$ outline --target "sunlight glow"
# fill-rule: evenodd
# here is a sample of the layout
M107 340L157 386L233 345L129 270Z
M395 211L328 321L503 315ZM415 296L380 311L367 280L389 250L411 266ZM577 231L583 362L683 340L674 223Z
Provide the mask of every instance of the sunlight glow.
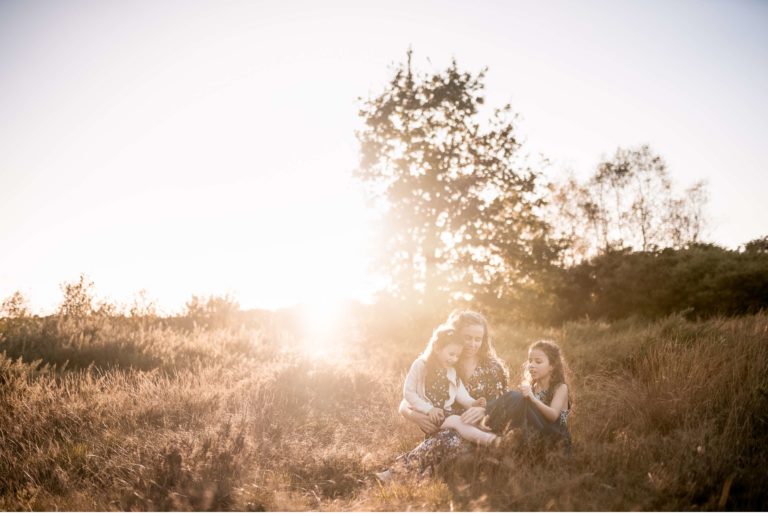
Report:
M324 299L318 299L314 302L302 306L302 320L303 334L302 348L304 353L311 358L338 359L343 356L345 347L345 333L344 328L345 322L348 318L344 310L343 302L329 297Z

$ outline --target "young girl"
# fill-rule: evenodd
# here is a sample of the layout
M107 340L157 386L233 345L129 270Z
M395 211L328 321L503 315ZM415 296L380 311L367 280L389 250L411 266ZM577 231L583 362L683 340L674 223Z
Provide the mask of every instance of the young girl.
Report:
M495 431L503 431L510 428L520 427L541 432L546 435L555 435L565 438L567 445L571 444L567 428L567 418L571 407L567 379L568 368L562 353L558 345L550 341L540 340L529 346L528 359L525 364L524 379L519 391L511 391L488 405L485 423Z
M435 330L424 352L414 361L405 380L404 393L405 400L412 409L428 416L432 423L442 429L452 429L465 439L481 445L491 445L498 437L492 433L484 431L473 425L463 422L454 406L454 401L466 408L482 406L486 403L484 397L476 400L470 396L454 368L465 347L463 336L451 326L444 325Z

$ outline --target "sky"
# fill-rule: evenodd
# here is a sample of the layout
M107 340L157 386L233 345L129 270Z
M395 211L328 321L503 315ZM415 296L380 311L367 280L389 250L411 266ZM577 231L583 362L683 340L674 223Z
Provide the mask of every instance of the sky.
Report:
M416 68L438 72L455 57L462 69L475 72L487 67L487 105L499 106L509 102L520 116L519 133L531 155L550 159L549 174L572 172L583 179L617 148L648 144L663 157L680 189L702 179L709 183L710 241L732 248L768 233L768 167L763 145L768 136L768 1L480 1L406 1L368 2L143 0L133 1L0 1L0 299L19 289L39 314L53 311L61 298L60 284L84 273L96 284L96 296L127 304L141 288L167 313L181 310L191 295L232 294L244 308L269 308L347 298L365 299L382 284L368 271L369 220L360 186L351 177L357 162L360 101L381 92L394 66L413 48Z

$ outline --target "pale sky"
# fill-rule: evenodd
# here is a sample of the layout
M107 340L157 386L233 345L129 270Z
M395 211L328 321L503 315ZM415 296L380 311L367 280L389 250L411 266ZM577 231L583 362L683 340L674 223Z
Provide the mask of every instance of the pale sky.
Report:
M360 191L350 178L357 161L358 98L378 93L410 45L418 69L439 71L454 57L465 71L489 67L486 81L489 106L509 102L522 117L519 134L527 141L527 151L553 160L552 172L571 169L582 178L617 148L647 143L667 161L671 174L681 188L701 178L709 181L711 226L709 240L731 248L768 233L768 167L764 143L768 138L768 2L755 1L508 1L486 2L406 1L369 2L253 1L0 1L0 300L20 289L39 313L53 310L60 300L59 284L85 274L95 282L97 294L125 304L142 288L168 312L178 311L192 294L233 294L245 308L272 307L344 297L363 298L378 285L366 272L367 217Z

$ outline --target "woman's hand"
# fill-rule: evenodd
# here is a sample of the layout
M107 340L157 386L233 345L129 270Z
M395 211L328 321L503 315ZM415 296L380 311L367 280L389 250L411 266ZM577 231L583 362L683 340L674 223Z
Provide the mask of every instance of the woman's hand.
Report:
M471 424L475 425L480 423L486 415L486 411L484 407L476 406L467 409L461 416L461 421L467 424Z
M473 406L476 407L485 407L486 405L486 399L483 397L481 397L476 400Z
M431 434L439 430L439 426L431 421L429 416L423 414L416 411L413 411L410 417L410 420L417 424L422 431L426 434Z
M438 425L442 424L444 417L444 413L442 409L432 407L428 414L430 420L433 424Z
M420 430L426 434L431 434L439 430L439 425L434 424L427 415L412 409L409 406L405 400L403 400L399 408L399 413L406 419L411 422L416 424L420 429Z

